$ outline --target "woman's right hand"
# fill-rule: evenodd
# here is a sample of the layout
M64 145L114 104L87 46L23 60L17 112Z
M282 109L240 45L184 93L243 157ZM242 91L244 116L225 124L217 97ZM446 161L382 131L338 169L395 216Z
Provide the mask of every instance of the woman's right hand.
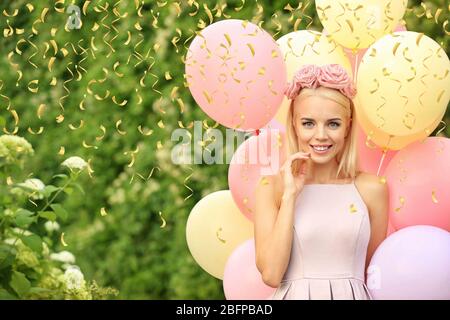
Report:
M310 159L310 153L299 152L290 156L283 165L280 170L283 175L284 187L283 194L292 194L296 197L301 190L302 190L305 183L306 176L307 160ZM292 172L292 163L296 160L300 160L300 171L298 175L294 176Z

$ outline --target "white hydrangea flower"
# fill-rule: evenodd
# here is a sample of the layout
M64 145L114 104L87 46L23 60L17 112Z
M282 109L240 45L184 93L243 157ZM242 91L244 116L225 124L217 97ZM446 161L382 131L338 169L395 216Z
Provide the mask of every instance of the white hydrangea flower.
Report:
M30 143L25 139L21 137L13 135L0 135L0 145L3 145L0 149L0 157L5 157L8 162L12 161L17 157L21 155L31 154L35 153Z
M45 185L40 179L34 178L29 179L25 180L25 182L18 184L21 186L26 187L32 190L36 191L40 191L44 190L45 186Z
M17 238L7 238L4 240L4 244L5 243L9 245L15 245L16 243Z
M30 231L15 227L15 228L12 229L15 233L20 235L27 236L32 235L32 233Z
M50 233L54 231L56 231L60 229L60 225L55 221L47 221L44 225L45 229Z
M82 289L85 285L84 275L81 271L77 266L73 265L73 266L68 267L64 274L64 279L67 289L72 290Z
M77 156L72 156L74 157L70 157L63 162L61 166L65 166L71 170L72 170L76 169L81 171L87 167L87 162L83 159L82 158Z
M56 261L72 264L75 263L75 257L71 252L67 251L62 251L58 253L54 253L50 254L50 259Z

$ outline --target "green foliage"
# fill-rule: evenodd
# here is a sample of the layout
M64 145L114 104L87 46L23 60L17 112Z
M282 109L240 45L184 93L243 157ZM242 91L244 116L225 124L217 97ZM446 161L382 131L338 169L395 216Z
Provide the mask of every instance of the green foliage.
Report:
M75 259L73 255L66 251L54 254L58 241L52 233L60 227L57 222L57 216L61 219L66 219L70 215L61 204L55 203L59 194L74 184L83 169L73 169L67 159L63 164L71 170L70 177L64 174L58 175L66 181L61 186L53 185L45 186L41 180L34 178L20 182L20 177L13 174L13 172L21 172L24 176L26 156L34 153L32 147L25 139L15 136L1 135L0 140L0 146L6 150L0 157L0 299L81 299L104 298L110 295L117 295L116 290L109 288L100 288L95 282L87 283L78 267L74 265ZM47 211L50 207L54 211Z
M23 186L13 192L11 186L1 186L2 230L9 226L28 230L31 234L10 231L1 235L17 239L16 245L0 244L0 298L41 297L51 296L48 290L61 292L59 278L63 271L43 258L43 250L64 250L54 233L44 234L42 223L61 221L68 247L77 257L77 262L87 277L120 290L119 299L223 299L222 283L205 272L196 264L188 250L185 237L186 220L192 207L206 194L227 188L227 165L175 165L170 160L171 132L181 123L185 126L196 120L208 120L209 125L214 124L196 105L185 85L183 58L196 31L212 22L228 18L245 19L261 25L277 39L295 28L322 30L313 1L305 1L300 8L298 1L239 0L231 1L201 1L197 8L194 1L171 1L146 1L142 7L140 1L92 1L81 16L83 27L78 30L63 30L69 16L63 10L70 2L54 6L45 2L31 1L35 9L30 13L22 1L9 1L0 3L0 11L13 12L18 8L21 14L8 18L10 26L24 30L24 34L1 38L0 70L0 126L12 133L16 126L13 114L6 110L9 106L20 115L17 132L37 147L32 162L27 163L30 172L51 183L29 200L40 204L40 211L28 200L22 208L15 208L17 193L26 192ZM440 43L448 54L449 38L441 24L450 16L443 0L425 1L433 17L438 7L443 8L437 25L418 1L410 1L405 18L407 29L427 34ZM52 175L62 160L61 146L66 157L76 155L89 160L92 178L84 174L76 178L87 191L82 192L72 176ZM108 293L93 284L87 286L89 294L65 291L68 298L97 298ZM9 168L16 181L24 181L26 177L17 164L24 159L18 158ZM31 93L28 86L32 80L39 80L39 92ZM36 23L45 7L50 8L43 23ZM5 17L1 15L0 30L9 29ZM8 52L13 52L12 62L18 64L16 69L8 59ZM16 45L21 38L28 39L17 47L22 54L17 54ZM36 111L43 103L45 107L39 118ZM43 134L31 134L42 126ZM56 58L50 71L49 64L51 57ZM82 8L86 1L73 1ZM54 119L64 114L63 122ZM58 46L55 53L51 40ZM44 207L41 203L56 201ZM163 229L161 216L167 222ZM23 71L20 81L17 70ZM174 3L180 3L180 13ZM12 162L1 157L5 164ZM53 77L58 82L51 86ZM124 107L117 104L126 100ZM2 183L8 175L2 174ZM443 134L450 134L449 127Z

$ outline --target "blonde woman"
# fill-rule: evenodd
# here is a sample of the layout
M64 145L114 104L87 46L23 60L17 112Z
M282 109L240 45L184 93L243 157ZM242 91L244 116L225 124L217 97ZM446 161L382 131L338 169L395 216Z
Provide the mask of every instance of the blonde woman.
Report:
M376 176L357 171L355 111L353 101L356 91L350 77L340 65L330 64L325 66L306 65L299 70L285 92L291 103L288 115L287 132L291 153L278 174L266 177L268 183L259 183L256 192L255 232L256 262L264 283L277 289L270 299L371 299L365 280L365 271L376 248L385 239L387 228L388 193L386 184L380 183Z

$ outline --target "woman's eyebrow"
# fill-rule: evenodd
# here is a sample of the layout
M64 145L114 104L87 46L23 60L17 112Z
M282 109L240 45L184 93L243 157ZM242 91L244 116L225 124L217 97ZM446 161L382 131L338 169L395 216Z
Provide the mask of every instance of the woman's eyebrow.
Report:
M302 120L315 121L314 119L310 118L303 117L303 118L300 119ZM333 121L337 120L342 121L342 119L340 118L334 118L326 120L329 121Z

